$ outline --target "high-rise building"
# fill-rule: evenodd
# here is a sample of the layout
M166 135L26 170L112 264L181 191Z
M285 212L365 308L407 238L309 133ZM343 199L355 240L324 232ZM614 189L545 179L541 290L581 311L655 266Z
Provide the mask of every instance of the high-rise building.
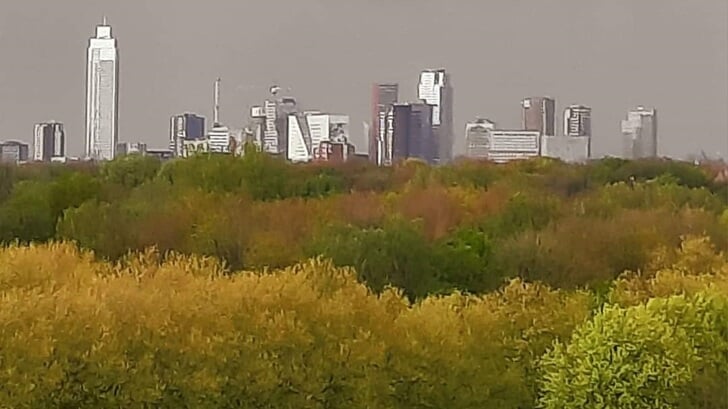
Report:
M169 149L172 150L177 157L184 156L184 141L200 140L205 139L205 118L192 113L184 113L184 114L172 116L170 120L170 138Z
M448 163L452 158L452 149L454 141L453 114L453 108L454 91L451 83L452 81L451 75L447 73L444 69L433 70L429 69L421 72L418 88L418 98L423 101L432 106L432 125L435 138L437 156L434 159L434 163Z
M495 129L496 125L494 122L483 118L479 118L474 121L466 124L466 156L472 158L483 159L487 159L490 148L490 141L489 132Z
M278 146L279 148L277 154L285 157L287 153L288 141L289 138L288 133L288 117L293 114L299 112L299 108L296 99L292 97L282 97L276 101L277 118L275 124L278 136Z
M220 121L220 89L221 79L219 78L214 82L213 109L213 125L207 135L209 152L220 153L229 153L231 145L231 136L230 129L226 126L222 125Z
M393 105L387 116L387 126L384 147L382 165L390 165L399 161L411 158L417 158L432 164L438 163L439 158L438 145L434 128L432 123L434 106L421 102L416 103L397 103Z
M563 136L556 136L544 135L542 143L542 156L560 159L566 162L584 162L591 157L591 108L580 105L570 105L564 112Z
M276 124L278 120L277 111L277 104L275 100L266 100L263 107L265 116L263 135L263 151L272 154L279 154L279 135Z
M27 162L29 158L29 146L24 143L16 141L9 141L0 143L0 163L9 163L18 164Z
M298 112L298 108L296 99L291 97L278 97L281 88L277 86L270 87L271 98L265 101L262 108L263 120L261 125L262 129L262 150L270 154L286 156L288 145L289 116Z
M591 136L591 109L592 108L580 105L570 105L564 112L564 136L578 137Z
M301 113L288 115L288 137L286 153L287 159L293 162L306 162L310 160L312 156L311 151L311 141L309 120L309 116Z
M374 84L372 91L372 109L371 124L369 128L369 160L376 163L381 163L380 154L385 137L386 127L386 116L391 106L398 101L399 95L399 84Z
M209 151L215 153L230 153L231 143L231 134L230 130L227 126L219 125L209 130L207 135L209 146Z
M649 110L639 105L638 108L629 112L626 120L622 121L621 127L624 145L624 157L628 159L651 158L656 158L658 154L657 113L655 109Z
M264 106L252 106L250 112L250 122L244 131L246 135L246 141L254 144L262 151L263 145L266 117Z
M110 160L114 158L116 146L118 142L118 77L119 70L116 40L112 36L112 31L105 18L102 25L97 26L95 37L91 38L89 42L87 61L87 76L86 89L87 93L86 110L86 142L85 153L88 158L99 160Z
M288 137L286 153L288 160L295 162L307 162L323 156L322 149L328 149L328 143L343 144L349 143L349 117L345 115L337 115L327 114L315 112L295 113L288 115L288 128L287 133Z
M64 127L62 123L54 122L36 124L34 130L33 157L33 161L50 162L55 158L61 158L66 156L66 145Z
M548 97L531 97L522 100L523 114L523 129L529 131L536 131L545 136L555 136L555 100Z

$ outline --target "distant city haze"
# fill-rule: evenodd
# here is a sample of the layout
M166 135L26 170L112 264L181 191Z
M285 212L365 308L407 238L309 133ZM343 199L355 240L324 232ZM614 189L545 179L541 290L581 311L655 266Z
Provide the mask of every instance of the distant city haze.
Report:
M236 129L246 124L250 105L262 104L271 84L279 84L283 94L295 96L302 108L350 115L352 140L359 152L368 150L362 123L371 117L371 86L373 82L399 83L401 100L415 99L419 72L427 68L447 68L455 91L455 154L464 153L466 122L484 116L506 129L521 127L521 99L531 96L551 96L557 103L557 133L562 133L562 110L573 103L592 107L593 155L621 154L620 121L638 104L659 110L659 155L682 157L705 150L706 154L728 156L728 0L620 0L598 1L568 0L389 0L211 0L196 2L173 0L5 0L0 13L0 140L20 140L32 144L35 123L54 120L64 122L69 155L82 155L84 148L86 57L88 41L105 15L118 42L120 74L119 141L145 141L152 147L168 147L170 116L188 111L203 114L211 125L214 80L222 77L221 122Z

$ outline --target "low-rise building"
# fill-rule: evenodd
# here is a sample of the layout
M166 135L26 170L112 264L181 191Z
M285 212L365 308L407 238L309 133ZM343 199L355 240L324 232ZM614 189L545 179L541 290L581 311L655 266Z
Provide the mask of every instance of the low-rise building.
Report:
M17 164L26 163L29 159L29 145L18 141L9 141L0 143L0 162Z
M123 142L118 144L116 149L117 151L117 156L122 156L135 154L144 155L147 153L147 146L145 143L139 142L132 143L128 142Z
M582 163L587 161L590 157L590 152L591 138L587 136L544 136L542 142L542 156L559 159L565 162L572 163Z
M146 156L149 156L154 157L160 160L169 160L174 158L174 153L172 150L168 149L147 149L146 154Z
M190 157L197 154L207 153L210 152L209 145L209 141L205 139L200 140L184 140L183 145L182 157Z
M503 163L515 160L527 159L540 156L541 154L541 133L537 131L511 130L494 130L488 131L488 143L490 147L488 151L487 159L499 163Z
M494 122L483 118L479 118L474 121L466 124L466 157L478 159L484 159L488 157L488 153L490 149L490 139L488 136L489 132L495 129L496 125Z

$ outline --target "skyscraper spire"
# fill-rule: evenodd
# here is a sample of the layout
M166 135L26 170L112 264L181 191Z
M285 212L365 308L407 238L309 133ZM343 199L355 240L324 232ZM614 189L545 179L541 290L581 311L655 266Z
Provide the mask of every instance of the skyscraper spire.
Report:
M220 87L221 79L217 78L215 82L214 89L214 98L213 121L213 126L217 126L220 124L219 119L219 111L220 107L219 105L220 91Z
M102 20L102 24L103 26L107 26L108 25L107 23L107 19L106 15L104 15Z

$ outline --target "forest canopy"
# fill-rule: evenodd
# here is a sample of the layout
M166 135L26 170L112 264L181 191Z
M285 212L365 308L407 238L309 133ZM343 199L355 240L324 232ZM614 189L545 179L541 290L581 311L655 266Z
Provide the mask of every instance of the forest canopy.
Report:
M500 165L466 160L435 168L412 160L387 169L363 163L292 165L252 151L243 158L204 156L162 163L150 157L130 156L103 164L0 166L0 377L0 407L17 408L516 408L728 408L728 187L715 181L710 170L682 162L602 160L578 166L542 159Z

